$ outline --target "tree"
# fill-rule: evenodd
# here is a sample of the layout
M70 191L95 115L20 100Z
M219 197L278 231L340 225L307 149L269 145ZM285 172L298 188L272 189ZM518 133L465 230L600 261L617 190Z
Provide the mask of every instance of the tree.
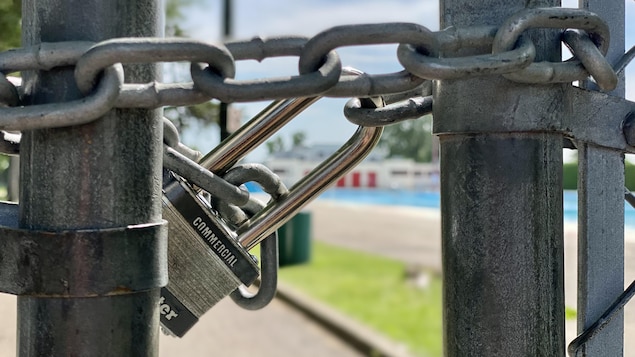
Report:
M20 46L21 40L21 1L17 0L0 0L0 32L2 35L0 38L0 52L11 48L15 48Z
M186 107L173 107L165 109L165 115L176 125L179 130L183 130L187 128L195 121L206 126L219 123L219 103L208 101L208 102ZM167 37L182 37L187 36L186 31L181 28L180 24L185 18L181 10L186 6L190 6L200 0L166 0L166 23L165 32ZM170 77L178 77L176 66L172 66L173 70Z
M431 120L431 116L426 116L420 119L406 121L385 127L383 134L378 145L387 150L387 157L399 157L412 159L417 162L427 162L431 161L432 155L432 134L430 128Z
M166 16L165 33L167 37L182 37L186 35L185 31L178 24L185 19L185 18L182 12L182 8L193 4L195 0L167 0L165 5L166 11Z
M193 121L203 124L206 127L213 124L217 124L219 120L219 104L215 102L210 101L191 106L185 107L174 107L166 108L164 112L164 116L171 120L179 130L185 130L190 126Z
M306 133L302 131L300 131L292 134L292 143L293 147L299 147L304 146L306 139Z
M21 42L21 1L17 0L0 0L0 32L2 35L0 38L0 51L4 51L11 48L16 48L20 46ZM17 185L19 178L18 170L19 164L16 157L10 160L8 156L0 155L0 192L0 198L4 199L17 200Z
M285 151L286 147L285 143L281 136L277 136L264 143L267 149L269 155L276 153ZM302 131L292 133L291 138L292 144L291 149L302 147L304 146L306 139L306 133Z
M266 147L269 155L279 152L284 151L285 147L284 143L281 137L280 136L276 136L276 137L272 139L265 142Z

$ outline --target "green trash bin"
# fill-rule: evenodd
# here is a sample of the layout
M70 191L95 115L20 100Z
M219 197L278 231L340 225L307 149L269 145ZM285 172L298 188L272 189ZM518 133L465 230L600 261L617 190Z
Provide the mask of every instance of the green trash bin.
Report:
M311 216L310 212L303 211L298 213L278 230L279 248L279 263L280 267L305 263L309 262L311 253Z

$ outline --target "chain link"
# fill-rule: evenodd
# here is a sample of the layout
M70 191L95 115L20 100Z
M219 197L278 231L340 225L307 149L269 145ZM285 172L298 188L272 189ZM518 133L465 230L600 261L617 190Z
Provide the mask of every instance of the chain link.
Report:
M362 45L395 44L412 41L420 37L427 37L431 32L426 28L417 24L405 23L389 23L385 24L368 24L337 26L316 35L303 47L299 62L300 71L306 71L317 65L328 52L340 47ZM324 95L332 97L363 97L402 92L416 87L422 83L423 79L417 77L406 71L376 75L343 75L338 83Z
M609 45L610 34L608 27L604 21L595 14L586 10L578 9L548 8L528 9L519 12L506 20L497 32L492 49L493 53L500 53L513 49L516 42L525 31L532 28L545 28L564 29L571 28L585 30L603 55L606 55ZM504 75L507 79L522 83L566 83L587 78L589 74L579 60L573 60L560 63L540 62L531 64L525 69Z
M615 72L610 64L589 36L583 30L566 30L563 35L563 41L576 56L591 75L601 89L607 91L615 89L617 85L618 81L617 73Z
M199 63L194 63L190 69L195 85L208 94L225 102L239 102L280 99L309 96L324 92L335 85L339 79L341 71L341 63L337 53L332 51L326 55L326 59L322 61L314 68L301 71L299 76L260 79L256 80L245 80L241 81L228 78L223 78L217 74L214 68L206 67ZM272 51L270 55L275 57L288 55L286 52L276 53Z
M163 39L155 38L124 38L105 41L90 48L78 61L75 70L75 78L79 89L86 94L94 87L99 73L105 68L117 63L177 62L179 61L202 62L213 64L215 72L222 78L233 77L235 73L234 61L230 52L223 46L217 46L193 40L170 38ZM172 94L168 95L161 92L169 91L173 92L187 87L189 95L202 102L209 100L214 96L205 97L202 93L198 92L196 87L188 83L164 84L155 83L142 85L124 85L119 96L117 106L152 107L178 105L183 101L182 96ZM177 98L176 104L171 98Z
M617 84L616 72L620 72L632 58L627 54L612 70L604 58L609 44L608 27L596 14L580 9L545 8L524 10L512 16L499 28L485 26L457 28L434 32L421 25L408 23L369 24L340 26L324 31L309 39L302 37L255 38L250 40L216 45L185 39L135 38L113 39L99 43L77 42L44 43L37 46L16 49L0 53L0 71L5 74L15 71L46 70L60 66L74 66L77 85L87 96L74 101L11 108L19 103L16 89L5 77L0 77L0 114L0 130L27 130L76 125L92 121L113 108L150 108L199 104L214 98L228 102L241 102L314 96L355 97L385 96L417 89L426 79L435 80L456 79L484 75L501 74L510 80L525 83L559 83L586 79L590 74L602 89L609 90ZM404 68L401 72L354 76L343 73L339 57L335 51L338 47L376 44L398 44L397 59ZM346 108L347 117L362 125L384 125L429 112L431 102L425 95L415 94L413 98L378 109L362 108L353 101ZM123 83L122 63L149 63L183 61L191 63L192 82L176 83ZM251 59L258 60L282 56L298 56L298 75L285 77L235 80L235 61ZM535 62L535 48L526 31L535 28L559 29L566 44L572 49L574 59L559 63ZM447 57L467 50L474 55Z
M432 104L433 100L432 96L421 96L417 97L412 97L406 100L391 104L378 108L365 108L359 98L353 98L346 103L344 110L345 117L353 124L373 127L389 125L412 119L417 119L432 113Z
M398 57L401 64L409 71L422 78L433 79L454 79L475 76L499 74L504 74L520 70L528 66L535 59L535 46L527 37L521 36L518 47L502 53L478 55L452 58L441 58L431 55L442 51L442 46L438 43L443 39L437 38L432 41L411 44L405 43L400 45L398 49ZM465 44L461 49L472 46L481 47L485 41L491 46L497 29L493 28L477 28L474 32L465 31L461 32L461 39ZM447 47L453 46L447 40L447 35L440 31L437 36L445 39ZM457 34L453 28L450 32Z
M0 108L0 130L30 130L61 127L84 124L92 121L104 115L114 107L124 82L124 72L121 64L116 64L105 69L103 77L99 82L95 90L86 97L68 102L43 104L34 105L17 108L8 107Z

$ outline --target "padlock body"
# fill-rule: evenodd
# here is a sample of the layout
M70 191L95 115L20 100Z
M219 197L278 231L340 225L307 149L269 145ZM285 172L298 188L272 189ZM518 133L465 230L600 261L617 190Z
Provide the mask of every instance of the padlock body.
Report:
M199 317L242 284L251 285L259 275L258 266L248 253L235 239L235 234L211 209L208 203L203 201L186 182L179 178L175 178L165 183L163 189L163 218L169 222L168 261L169 284L161 290L161 325L175 335L181 337L197 322Z

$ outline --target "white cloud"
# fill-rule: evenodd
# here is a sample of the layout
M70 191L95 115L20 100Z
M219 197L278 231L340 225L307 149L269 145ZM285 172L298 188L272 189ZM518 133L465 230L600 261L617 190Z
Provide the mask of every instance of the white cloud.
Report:
M336 1L330 0L274 1L233 0L234 38L249 38L255 36L290 35L299 35L312 36L321 31L333 26L345 24L388 22L415 22L434 30L438 29L438 0L397 0L393 1L377 0L362 1L354 0ZM188 19L186 27L193 37L209 41L220 39L221 20L220 15L221 9L218 1L206 0L184 10Z
M368 1L323 1L318 0L302 1L257 2L245 0L236 1L237 17L239 12L243 11L245 15L238 18L236 31L238 35L252 36L257 35L281 35L296 34L310 36L333 26L345 24L389 22L415 22L434 29L438 29L438 2L434 0L411 0L389 1L376 0Z

